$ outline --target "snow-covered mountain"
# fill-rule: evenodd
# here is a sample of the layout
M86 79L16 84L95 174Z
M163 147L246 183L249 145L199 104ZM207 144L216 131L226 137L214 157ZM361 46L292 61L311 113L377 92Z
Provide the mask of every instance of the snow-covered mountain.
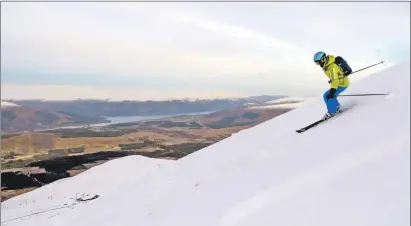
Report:
M287 97L265 102L268 104L272 104L289 103L298 102L302 102L313 99L313 97L297 96L290 96L292 97Z
M13 107L17 107L21 105L18 105L11 102L3 101L1 101L1 105L0 105L2 109L5 108Z
M270 101L268 101L262 104L255 106L257 105L251 105L247 108L252 109L294 109L302 106L306 104L309 104L310 101L313 101L317 99L313 97L296 97L292 96L290 97L285 97Z
M158 169L154 169L144 177L140 177L130 156L103 164L75 177L55 182L26 194L12 198L2 203L2 225L35 226L88 226L92 225L105 226L252 226L280 225L285 226L365 226L410 226L410 63L406 62L377 73L351 85L344 94L373 93L391 93L383 96L339 97L342 105L356 105L351 109L301 135L294 131L319 119L326 110L321 96L309 103L256 126L240 132L226 139ZM98 194L96 199L71 205L70 200L79 192ZM111 179L120 185L105 190ZM47 196L60 197L51 203ZM121 178L117 172L122 172Z

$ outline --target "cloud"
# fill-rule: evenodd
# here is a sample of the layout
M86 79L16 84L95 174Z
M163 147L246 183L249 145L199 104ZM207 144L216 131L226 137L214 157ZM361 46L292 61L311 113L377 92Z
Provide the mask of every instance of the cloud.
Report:
M224 90L213 89L209 90L200 90L187 87L180 87L178 90L175 86L170 92L166 90L162 91L147 89L134 89L129 87L125 88L98 88L91 86L54 85L30 85L8 84L2 84L1 89L1 93L2 99L34 99L57 100L75 100L79 98L82 99L104 99L111 98L111 100L165 100L169 99L198 98L211 98L234 97L244 97L245 95L238 92L231 92Z
M172 96L184 86L189 97L197 89L209 95L223 91L238 95L262 93L292 94L297 92L311 94L329 87L324 74L312 61L312 55L319 50L336 55L342 55L352 66L354 70L382 60L397 63L409 56L410 11L407 3L315 3L311 2L301 3L201 3L144 3L140 2L72 3L2 3L2 39L1 48L2 80L11 85L24 85L20 81L25 78L24 84L48 85L41 88L52 90L59 88L75 93L68 96L76 96L77 87L90 87L83 93L121 96L110 89L119 91L127 85L149 90L153 98L168 95ZM354 80L367 74L378 67L356 74ZM103 91L91 90L91 80L98 80L92 88ZM167 86L168 94L163 94Z
M293 49L297 50L300 48L291 43L280 40L263 33L258 32L239 26L225 24L199 18L193 16L183 15L179 17L182 21L193 24L223 35L227 35L232 37L241 39L250 40L255 43L263 45L265 47L277 47L282 48Z

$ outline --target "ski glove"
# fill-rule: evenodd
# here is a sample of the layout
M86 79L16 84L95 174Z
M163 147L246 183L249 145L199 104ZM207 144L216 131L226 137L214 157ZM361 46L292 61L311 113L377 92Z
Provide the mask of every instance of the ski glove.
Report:
M327 99L327 100L335 97L334 96L334 95L336 91L336 89L332 88L331 88L329 93L328 93L326 97Z

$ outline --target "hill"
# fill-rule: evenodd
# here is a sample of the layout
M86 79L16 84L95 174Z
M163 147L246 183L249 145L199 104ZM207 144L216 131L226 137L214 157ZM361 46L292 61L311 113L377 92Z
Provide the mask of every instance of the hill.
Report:
M11 133L36 130L59 126L84 125L106 122L110 122L105 117L126 116L155 116L191 113L196 113L210 111L216 111L241 108L250 103L259 104L261 100L274 100L284 97L279 95L275 96L264 95L245 98L229 99L211 99L179 100L157 101L124 101L90 100L60 101L28 100L16 100L2 101L2 113L4 117L4 123L2 120L2 132Z
M184 100L149 101L119 101L97 100L56 101L30 100L14 100L13 103L25 106L68 114L90 115L111 117L120 116L137 116L160 115L167 115L200 112L225 110L242 107L247 103L258 103L262 100L274 100L285 96L255 96L247 98L227 99L206 99Z
M22 106L13 104L3 105L2 101L1 116L1 128L2 132L9 133L13 133L27 131L33 131L39 129L43 129L58 126L70 125L75 124L92 123L107 122L104 118L97 116L81 115L69 113L61 112L57 112L46 110L39 109L32 107Z
M21 106L10 106L12 107L2 108L1 113L1 125L2 131L7 132L13 132L30 131L39 128L50 126L55 126L67 122L71 121L69 117L65 115L44 111L40 111L33 108Z
M81 174L69 179L58 181L28 193L10 199L2 203L2 222L6 225L58 225L62 226L75 225L126 226L131 225L158 226L172 225L185 226L206 226L295 225L318 226L341 225L410 226L410 65L409 62L382 71L352 85L344 94L369 93L391 93L383 96L340 97L342 105L355 105L352 109L305 133L297 134L295 130L320 118L326 112L321 96L307 104L246 130L239 132L224 140L155 170L145 177L136 179L129 172L135 164L127 157L95 167L87 180L100 177L92 185L82 180L87 176ZM107 178L118 180L118 185L106 190ZM109 172L110 166L113 171L127 172L128 179ZM65 190L59 190L59 183L66 183ZM81 199L78 194L90 194ZM48 196L57 197L51 201Z

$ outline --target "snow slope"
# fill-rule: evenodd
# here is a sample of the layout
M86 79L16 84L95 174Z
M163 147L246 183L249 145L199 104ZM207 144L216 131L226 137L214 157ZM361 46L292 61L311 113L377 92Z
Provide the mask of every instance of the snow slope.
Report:
M3 202L1 206L1 223L6 222L4 225L15 223L24 225L34 217L48 219L56 216L74 208L81 204L87 204L90 202L80 203L75 200L82 197L84 199L91 198L95 195L103 197L116 194L116 189L120 189L124 187L138 185L144 177L156 170L174 162L173 160L153 159L141 156L128 156L121 158L115 159L94 167L73 177L59 180L41 187L28 193L17 196Z
M351 86L344 94L363 93L392 93L388 96L340 97L342 105L355 104L354 108L331 120L300 135L295 130L319 119L326 111L321 97L307 104L254 127L241 131L226 139L192 154L150 174L138 183L118 187L115 191L52 218L34 217L8 222L3 225L80 226L98 225L103 226L119 225L124 226L253 226L279 225L284 226L410 226L410 63L406 63L392 67L366 78ZM2 222L9 210L2 209ZM130 166L123 164L124 169Z

